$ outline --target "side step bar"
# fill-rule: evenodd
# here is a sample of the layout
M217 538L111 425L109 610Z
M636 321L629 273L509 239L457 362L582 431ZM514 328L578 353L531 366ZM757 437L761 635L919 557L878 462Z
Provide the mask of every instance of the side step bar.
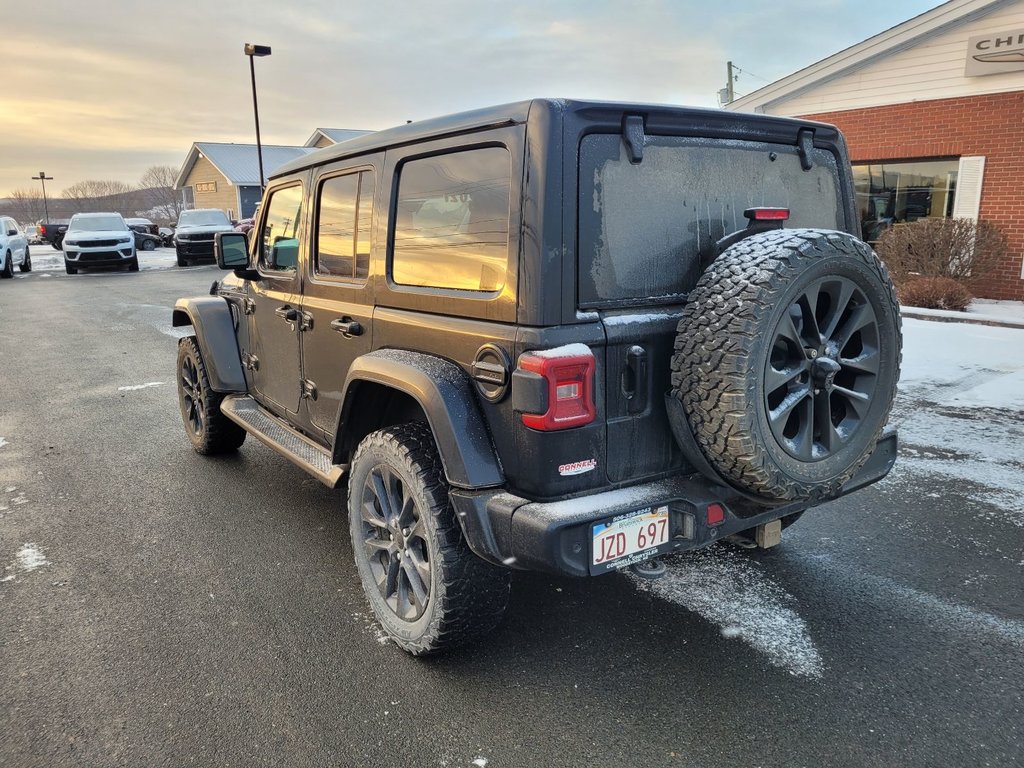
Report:
M256 402L250 395L233 395L223 398L220 408L225 415L255 437L331 488L337 487L348 468L348 464L334 464L330 452L296 431Z

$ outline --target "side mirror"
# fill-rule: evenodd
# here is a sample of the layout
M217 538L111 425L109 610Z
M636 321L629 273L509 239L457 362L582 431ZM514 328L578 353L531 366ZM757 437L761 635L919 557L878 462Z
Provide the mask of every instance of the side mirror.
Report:
M11 229L7 231L7 236L13 237L18 235L18 231L15 229Z
M247 238L240 233L230 232L220 232L215 235L214 250L218 266L222 269L226 270L244 268L248 267L248 245Z
M215 234L214 245L214 253L218 266L224 270L234 270L237 275L245 279L258 279L258 272L248 269L249 260L248 249L248 239L244 234L236 232L220 232Z

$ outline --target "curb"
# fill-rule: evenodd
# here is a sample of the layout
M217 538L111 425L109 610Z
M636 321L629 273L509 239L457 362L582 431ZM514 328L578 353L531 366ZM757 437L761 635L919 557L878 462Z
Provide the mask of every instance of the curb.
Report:
M930 310L921 308L905 307L900 306L901 317L931 321L953 323L961 323L1024 330L1024 321L1010 320L983 315L972 315L965 312L949 312L942 310Z

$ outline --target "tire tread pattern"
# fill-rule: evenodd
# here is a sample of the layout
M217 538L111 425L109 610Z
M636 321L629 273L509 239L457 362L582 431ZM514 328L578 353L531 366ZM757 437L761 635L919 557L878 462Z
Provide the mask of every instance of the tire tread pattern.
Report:
M205 365L196 337L188 336L180 340L176 374L176 380L179 390L179 404L182 410L183 421L185 417L180 392L181 363L187 354L193 358L203 392L204 428L202 435L195 435L186 422L185 429L195 451L201 455L215 455L233 452L242 446L248 432L221 412L220 405L225 395L214 391L210 387L209 380Z

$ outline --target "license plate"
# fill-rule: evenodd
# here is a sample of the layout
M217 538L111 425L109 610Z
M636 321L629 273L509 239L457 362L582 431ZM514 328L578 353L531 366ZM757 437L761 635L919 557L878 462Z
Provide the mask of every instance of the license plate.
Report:
M600 573L642 561L669 548L669 513L667 505L624 514L593 525L592 530L591 573Z

